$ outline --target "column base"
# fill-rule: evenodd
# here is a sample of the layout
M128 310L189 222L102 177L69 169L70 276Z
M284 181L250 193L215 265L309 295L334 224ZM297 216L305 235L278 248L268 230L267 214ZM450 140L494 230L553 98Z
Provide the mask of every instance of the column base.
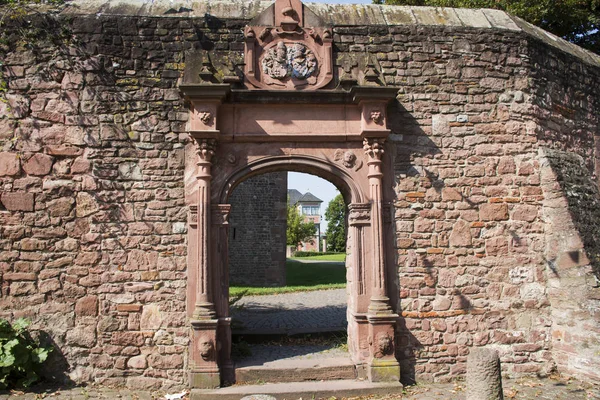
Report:
M400 382L400 366L397 360L393 359L394 360L382 360L376 359L371 362L368 366L368 375L369 381L374 382Z
M212 320L216 319L216 313L214 309L214 305L209 302L200 302L195 304L195 306L192 318L195 320Z
M372 297L369 304L367 312L368 312L368 315L388 315L393 314L392 310L389 303L389 298L385 296L380 297Z
M214 371L191 371L189 377L189 383L191 388L206 389L214 389L220 387L220 374L218 370Z

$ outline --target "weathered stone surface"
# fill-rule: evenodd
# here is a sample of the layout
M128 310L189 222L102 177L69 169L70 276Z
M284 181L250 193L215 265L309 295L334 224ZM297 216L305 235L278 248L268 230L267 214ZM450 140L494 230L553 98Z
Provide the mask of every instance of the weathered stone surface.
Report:
M94 326L77 326L67 331L66 342L71 345L89 348L93 347L96 343L96 332Z
M462 220L458 220L454 225L451 233L449 239L449 245L456 247L460 247L471 246L472 242L472 236L470 230L470 224L467 222Z
M99 302L97 296L87 296L77 300L75 307L75 314L78 316L96 316L98 313L98 308Z
M149 305L143 306L143 310L141 315L140 324L141 329L152 329L152 330L160 328L162 323L162 317L158 305Z
M6 152L0 152L0 176L14 176L20 174L20 160L18 154L14 153Z
M41 153L35 153L23 163L23 169L27 174L40 176L47 175L51 171L54 160L51 156Z
M35 197L33 193L9 192L0 192L0 201L5 209L11 211L34 211L34 197Z
M497 351L486 348L472 348L467 359L466 399L470 400L492 399L503 400L502 382L500 364L500 360Z

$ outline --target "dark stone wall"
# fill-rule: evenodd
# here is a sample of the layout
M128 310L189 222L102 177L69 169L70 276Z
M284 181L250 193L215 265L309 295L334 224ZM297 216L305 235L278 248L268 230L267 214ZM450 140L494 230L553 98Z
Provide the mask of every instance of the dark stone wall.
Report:
M232 206L230 217L229 256L230 284L246 286L284 286L286 281L285 269L286 255L286 234L287 172L282 172L265 174L250 178L235 188L230 198L230 202Z

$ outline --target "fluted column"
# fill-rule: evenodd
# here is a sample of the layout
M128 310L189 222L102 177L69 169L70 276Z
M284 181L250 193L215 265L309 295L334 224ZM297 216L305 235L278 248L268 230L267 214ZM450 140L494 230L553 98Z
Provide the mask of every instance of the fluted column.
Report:
M198 282L196 300L193 316L196 320L212 319L216 316L211 296L209 261L210 208L211 162L215 152L216 142L214 139L199 139L196 144L197 164L197 176L198 212L197 216L198 220L197 224L198 228L197 269Z
M371 203L372 251L372 274L373 278L371 296L370 302L368 310L370 314L378 314L391 312L386 286L385 254L383 248L383 228L382 205L382 179L383 175L381 167L382 162L381 159L384 152L383 145L384 139L374 138L365 138L363 143L367 158L369 186Z

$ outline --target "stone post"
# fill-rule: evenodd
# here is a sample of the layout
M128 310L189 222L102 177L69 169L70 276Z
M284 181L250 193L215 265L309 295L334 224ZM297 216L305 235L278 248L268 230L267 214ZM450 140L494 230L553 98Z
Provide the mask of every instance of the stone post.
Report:
M503 400L503 394L501 374L500 361L497 351L486 348L472 348L467 359L467 370L466 385L467 387L466 400Z

